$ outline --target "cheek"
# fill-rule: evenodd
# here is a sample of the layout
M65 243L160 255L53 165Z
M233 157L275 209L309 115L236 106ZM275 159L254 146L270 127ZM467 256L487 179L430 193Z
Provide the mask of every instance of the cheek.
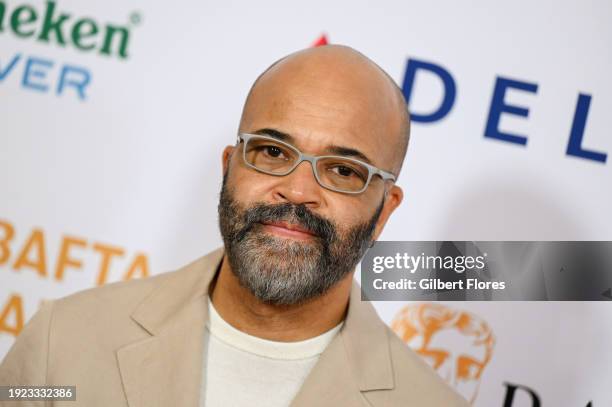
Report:
M233 190L234 196L239 202L250 204L256 202L271 202L271 192L279 178L273 176L257 172L243 165L239 162L234 162L230 170L226 185Z
M370 207L358 199L353 199L342 196L330 196L327 201L329 206L328 211L324 216L336 223L340 231L344 232L353 227L369 220L372 215Z

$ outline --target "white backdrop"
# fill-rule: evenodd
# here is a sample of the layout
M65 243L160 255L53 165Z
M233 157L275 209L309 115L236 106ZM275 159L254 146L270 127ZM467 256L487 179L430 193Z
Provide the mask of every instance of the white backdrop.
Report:
M610 109L612 105L612 4L604 1L425 2L397 1L277 2L109 0L104 2L56 0L54 15L69 15L58 31L66 44L62 45L51 28L48 41L42 40L46 1L0 0L0 358L6 353L22 323L35 312L41 299L58 297L102 283L174 269L220 245L216 208L221 178L221 148L233 142L244 97L256 76L277 58L310 45L325 33L330 42L351 45L375 60L402 86L408 60L436 64L451 75L457 90L452 109L440 121L413 124L411 144L400 180L406 198L385 229L381 240L612 240L612 177L610 164L566 154L579 94L591 95L590 107L581 141L582 149L612 154ZM452 309L469 311L488 323L496 339L492 358L483 372L475 406L503 406L509 383L530 388L545 406L612 406L612 355L606 345L612 341L612 305L603 303L446 303ZM529 138L525 146L484 136L498 76L538 86L536 92L507 89L504 103L529 109L528 117L504 112L498 130ZM412 83L411 112L426 115L439 107L445 90L436 74L420 70ZM71 32L82 18L91 18L99 33L81 37L80 44L92 44L92 50L79 50ZM122 32L115 32L108 56L101 52L107 24L126 30L125 58L118 54ZM382 318L390 323L404 303L375 303ZM512 406L532 406L527 390L517 390ZM10 18L20 6L28 6L13 23ZM80 96L77 83L87 81Z

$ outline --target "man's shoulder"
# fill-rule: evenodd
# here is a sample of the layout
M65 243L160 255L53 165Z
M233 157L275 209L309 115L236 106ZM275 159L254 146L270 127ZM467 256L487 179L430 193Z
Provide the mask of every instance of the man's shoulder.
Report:
M101 286L85 289L63 297L52 300L54 313L61 312L77 312L82 315L85 314L108 313L128 313L157 288L170 279L176 278L177 270L163 272L149 277L125 281L114 282Z
M203 273L214 272L211 268L209 255L205 255L176 270L161 273L141 279L117 282L98 287L88 289L51 301L51 328L58 337L63 337L67 335L95 338L99 341L103 338L109 338L114 343L108 344L113 346L128 338L140 336L143 331L132 319L131 315L137 310L139 306L153 296L164 296L179 301L181 296L186 296L190 287L203 277Z
M178 280L186 278L193 270L193 265L201 261L203 257L183 267L175 270L162 272L149 277L110 283L103 286L95 287L76 292L70 295L53 300L55 310L68 310L73 309L83 312L92 311L90 312L103 311L107 313L110 311L119 311L122 313L128 312L149 295L157 288L174 280Z
M0 365L0 382L37 384L69 378L72 383L92 377L102 381L120 383L116 367L117 361L116 350L150 337L152 330L158 327L155 322L164 322L164 318L171 316L183 307L202 296L222 256L222 249L218 249L179 269L159 274L143 279L114 283L81 291L58 299L46 301L28 322Z
M404 400L418 401L420 406L433 406L468 407L468 402L453 389L426 363L395 334L390 328L386 327L389 338L389 348L393 366L395 385L394 397L397 401Z

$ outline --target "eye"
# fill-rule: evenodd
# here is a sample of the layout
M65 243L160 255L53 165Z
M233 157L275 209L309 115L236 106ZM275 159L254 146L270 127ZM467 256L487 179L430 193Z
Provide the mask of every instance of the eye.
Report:
M347 179L351 178L358 179L364 182L367 178L367 171L364 170L363 172L359 169L352 168L351 166L340 164L331 167L328 169L334 173L342 178Z
M262 154L263 157L270 159L275 159L288 160L290 156L285 149L275 145L271 144L263 144L265 145L254 146L254 150L259 154Z
M354 170L348 167L340 165L333 168L332 167L332 171L334 171L339 175L340 175L344 177L349 177L354 175L358 175Z
M265 153L270 156L275 158L279 157L282 153L282 150L279 148L275 146L264 146Z

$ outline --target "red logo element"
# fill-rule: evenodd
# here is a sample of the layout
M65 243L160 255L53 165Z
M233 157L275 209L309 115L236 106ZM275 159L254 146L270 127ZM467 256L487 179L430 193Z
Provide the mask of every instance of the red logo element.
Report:
M329 42L328 41L326 34L322 34L312 45L314 47L326 45L328 45Z

